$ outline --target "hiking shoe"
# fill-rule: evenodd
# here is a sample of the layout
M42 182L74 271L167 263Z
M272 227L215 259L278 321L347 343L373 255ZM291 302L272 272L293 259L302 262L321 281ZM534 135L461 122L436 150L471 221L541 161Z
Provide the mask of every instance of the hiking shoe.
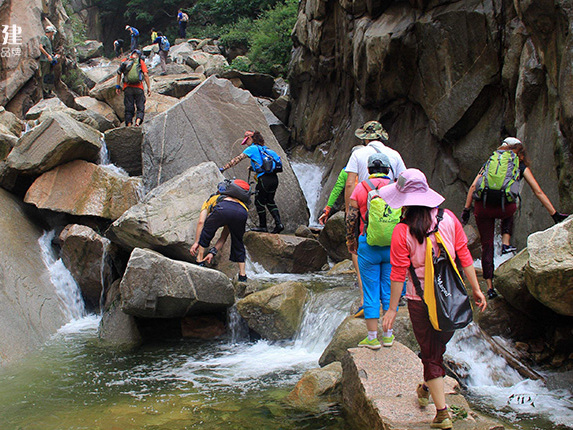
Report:
M278 234L284 230L284 225L282 223L278 223L272 231L271 233L276 234Z
M493 299L497 297L498 297L498 295L496 291L492 288L493 289L489 289L488 288L487 295L489 299Z
M420 407L424 407L428 406L429 402L429 395L430 397L429 389L425 389L423 384L418 384L416 391L418 399L418 402Z
M362 305L358 308L357 312L354 315L355 318L364 318L364 310Z
M513 253L517 251L516 247L509 245L502 244L501 254L504 255L504 254Z
M393 343L395 337L393 334L389 337L382 337L383 342L382 343L384 347L390 347L394 344Z
M238 282L247 282L248 278L247 280L247 275L240 275L239 273L238 278Z
M249 231L260 232L268 232L268 231L267 227L254 227Z
M453 425L447 408L442 410L438 410L435 417L430 425L431 428L446 429L452 429Z
M381 345L378 339L376 338L372 340L369 340L367 336L366 338L359 342L358 347L366 347L373 350L381 349Z

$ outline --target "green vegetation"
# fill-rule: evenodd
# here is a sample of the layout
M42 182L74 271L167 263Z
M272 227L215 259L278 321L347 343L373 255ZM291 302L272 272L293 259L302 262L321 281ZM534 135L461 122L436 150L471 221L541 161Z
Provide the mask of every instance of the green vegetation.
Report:
M69 0L65 0L62 2L66 12L70 18L71 28L71 32L73 37L72 41L74 45L85 42L86 38L86 28L84 23L80 17L73 13L73 10L70 5Z

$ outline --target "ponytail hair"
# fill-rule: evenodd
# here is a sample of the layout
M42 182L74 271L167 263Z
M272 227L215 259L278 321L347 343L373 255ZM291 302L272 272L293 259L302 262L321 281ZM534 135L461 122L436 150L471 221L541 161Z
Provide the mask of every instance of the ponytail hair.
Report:
M264 139L262 135L259 131L254 131L253 135L252 136L253 143L257 145L263 146L265 143Z

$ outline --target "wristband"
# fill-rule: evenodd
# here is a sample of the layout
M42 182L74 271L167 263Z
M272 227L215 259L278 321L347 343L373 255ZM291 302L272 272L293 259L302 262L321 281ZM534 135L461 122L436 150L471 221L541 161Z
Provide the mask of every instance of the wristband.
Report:
M210 253L214 256L216 256L218 251L217 250L215 247L213 247L209 249L208 253Z

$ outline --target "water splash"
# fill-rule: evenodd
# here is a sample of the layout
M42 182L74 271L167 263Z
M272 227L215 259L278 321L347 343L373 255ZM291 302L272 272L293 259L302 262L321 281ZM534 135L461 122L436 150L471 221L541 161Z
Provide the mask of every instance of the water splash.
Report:
M99 155L99 166L107 170L111 173L120 176L129 176L127 172L123 169L113 164L110 159L109 153L106 142L104 137L101 138L101 147Z
M318 218L319 217L321 208L318 207L319 200L322 189L322 181L324 170L324 168L315 164L300 162L291 162L291 166L296 176L306 200L310 212L309 223L309 227L319 227Z
M515 253L501 254L502 242L501 236L501 232L499 228L496 228L496 232L494 236L494 269L497 269L501 264L510 259L515 255ZM477 270L482 268L481 259L477 258L474 262L474 266Z
M248 340L249 332L248 326L244 320L240 315L237 309L236 304L228 309L228 323L229 329L231 333L231 342L234 344L244 341Z

